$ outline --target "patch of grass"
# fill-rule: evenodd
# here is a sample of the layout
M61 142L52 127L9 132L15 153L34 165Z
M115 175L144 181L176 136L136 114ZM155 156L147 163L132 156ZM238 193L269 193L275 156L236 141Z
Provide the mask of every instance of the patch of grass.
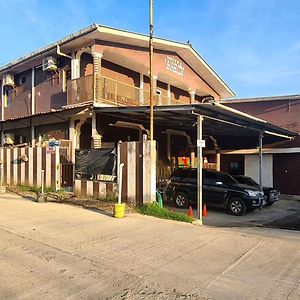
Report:
M97 197L96 199L102 202L106 202L117 203L118 197L115 195L109 194L104 197Z
M37 187L24 185L20 185L16 186L19 190L23 192L27 192L40 193L41 191L41 187ZM65 193L64 190L55 191L55 188L51 187L44 187L44 192L47 193Z
M170 210L163 208L159 207L156 203L151 203L153 204L146 204L142 205L139 209L139 212L145 215L153 216L156 217L164 219L168 219L183 222L192 223L193 219L184 214L170 211Z

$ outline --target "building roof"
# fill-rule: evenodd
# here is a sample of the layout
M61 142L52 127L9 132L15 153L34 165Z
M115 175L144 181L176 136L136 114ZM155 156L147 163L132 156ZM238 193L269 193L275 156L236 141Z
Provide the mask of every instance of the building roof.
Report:
M95 40L103 40L148 48L149 36L95 24L92 25L82 29L77 32L67 36L49 45L28 54L0 67L0 75L10 72L13 72L16 68L23 67L24 71L32 63L41 64L41 59L48 55L55 54L58 46L66 53L89 43ZM177 54L191 66L197 74L205 80L216 92L222 98L228 98L233 97L236 95L217 74L190 44L182 43L160 38L154 38L154 48L158 50L163 50L175 52Z
M258 102L281 101L287 100L288 101L293 101L300 100L300 95L282 95L284 96L279 96L263 97L245 98L227 99L223 99L219 102L223 104L240 103Z
M177 127L177 129L190 130L194 128L195 123L197 120L197 115L201 114L204 118L204 122L203 129L205 134L225 136L248 136L257 137L260 131L266 136L269 136L279 138L292 138L300 134L269 123L266 121L217 103L205 103L201 104L165 106L154 106L154 121L155 125L173 126ZM137 106L135 107L95 107L94 110L98 113L141 123L145 122L149 122L149 106Z

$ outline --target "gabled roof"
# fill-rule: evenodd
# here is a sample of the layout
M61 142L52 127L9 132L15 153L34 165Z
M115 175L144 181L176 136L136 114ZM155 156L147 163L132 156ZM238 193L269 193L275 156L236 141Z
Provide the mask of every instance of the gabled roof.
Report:
M95 40L103 40L148 48L149 36L95 24L94 24L55 42L49 45L13 61L1 67L0 68L0 75L10 72L13 72L15 68L23 66L25 68L30 62L31 64L35 63L40 64L42 58L56 52L57 45L60 45L62 51L67 52L73 49L77 49L84 45L91 43ZM176 53L192 67L196 73L204 79L216 92L222 98L226 98L235 97L234 93L218 75L196 51L191 45L160 38L154 38L154 48L161 50L171 51Z
M300 95L284 95L280 96L275 96L263 97L245 98L227 99L222 99L221 103L226 105L227 104L238 103L242 103L261 102L282 101L293 101L300 100Z

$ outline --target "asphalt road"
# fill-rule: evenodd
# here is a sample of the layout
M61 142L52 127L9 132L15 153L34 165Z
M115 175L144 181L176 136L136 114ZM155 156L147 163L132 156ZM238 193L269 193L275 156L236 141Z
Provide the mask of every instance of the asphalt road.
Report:
M0 299L223 299L300 299L300 233L295 231L252 227L244 228L216 228L208 226L199 227L194 225L158 219L131 213L123 219L115 219L109 216L75 207L53 203L41 204L22 199L14 195L0 195Z
M230 215L221 208L208 208L208 216L203 219L205 225L217 227L263 227L294 230L300 230L300 201L298 200L286 199L284 198L277 202L276 202L271 206L266 206L262 208L262 210L257 209L254 211L247 213L243 216L234 216ZM179 212L187 214L187 209L176 209L172 203L165 203L166 206L171 209ZM196 218L196 207L193 206L193 213Z

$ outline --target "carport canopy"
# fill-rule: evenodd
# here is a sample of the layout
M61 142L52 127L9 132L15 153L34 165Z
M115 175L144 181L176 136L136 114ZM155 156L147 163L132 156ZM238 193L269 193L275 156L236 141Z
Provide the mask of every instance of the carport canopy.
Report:
M263 133L265 137L269 136L272 141L278 141L278 138L282 139L291 139L299 134L289 130L269 123L266 121L241 112L217 103L203 103L205 104L154 106L154 125L160 125L183 130L190 130L196 126L197 122L197 116L200 115L203 117L203 131L205 135L228 136L239 136L258 137L259 133ZM132 122L143 123L141 124L149 123L150 117L150 110L149 106L139 106L127 107L94 107L94 112L106 115Z
M266 121L241 112L218 103L217 102L199 104L167 106L154 106L154 125L161 125L182 130L190 130L196 126L197 130L197 158L202 157L203 139L203 133L206 135L233 137L248 137L250 147L257 146L257 140L259 147L259 181L261 189L262 187L262 145L263 137L267 137L267 143L278 141L278 139L291 139L299 134L284 128L271 124ZM133 107L94 107L94 111L97 113L128 121L142 124L149 123L150 117L150 108L147 106L137 106ZM197 216L200 224L202 224L202 170L203 164L202 159L197 159Z

